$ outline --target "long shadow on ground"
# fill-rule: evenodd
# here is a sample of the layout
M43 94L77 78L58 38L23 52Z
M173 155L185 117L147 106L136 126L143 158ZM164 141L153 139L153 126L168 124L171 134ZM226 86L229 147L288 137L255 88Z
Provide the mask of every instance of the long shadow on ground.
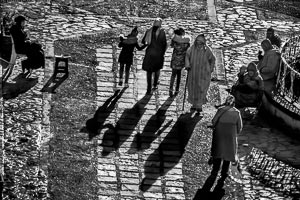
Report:
M169 97L161 106L154 115L152 115L150 119L147 122L141 134L140 133L136 134L135 140L138 146L138 149L145 149L149 148L151 144L157 137L163 133L166 128L170 125L172 121L171 120L162 127L163 124L166 118L166 113L169 107L172 103L175 98L173 97ZM134 146L131 148L135 148ZM135 142L132 143L135 144Z
M55 93L55 91L68 77L68 75L66 74L63 76L55 76L53 75L47 82L42 89L41 92L44 92Z
M143 115L146 110L145 106L146 106L151 98L151 95L146 95L136 103L132 108L124 110L115 127L109 127L109 128L104 134L102 142L103 149L102 154L102 156L105 156L115 149L118 149L127 138L131 135L139 121ZM122 136L122 140L120 140L120 136Z
M20 73L19 75L12 80L15 81L15 83L11 83L7 82L2 85L2 94L4 99L12 99L18 97L20 94L25 93L33 87L38 83L38 78L26 78L25 75L21 74Z
M149 156L145 163L144 170L145 176L139 188L143 191L147 191L157 180L161 176L165 175L177 165L181 158L184 152L186 146L192 134L197 123L201 120L200 116L193 113L188 113L184 114L181 114L176 122L173 127L156 150ZM180 168L178 173L183 173L179 171L181 170ZM175 173L177 173L175 168Z
M117 102L121 97L124 92L125 92L126 88L123 88L120 92L120 90L115 91L115 93L109 98L105 101L103 105L99 107L94 115L92 119L87 120L85 129L86 128L87 129L89 136L89 140L91 140L95 137L100 133L101 129L107 128L114 129L114 126L111 124L104 124L107 118L111 113L114 109Z

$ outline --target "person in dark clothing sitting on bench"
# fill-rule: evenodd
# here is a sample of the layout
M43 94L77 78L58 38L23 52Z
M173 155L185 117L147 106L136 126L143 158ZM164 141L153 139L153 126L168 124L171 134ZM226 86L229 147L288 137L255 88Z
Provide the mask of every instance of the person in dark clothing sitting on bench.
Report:
M24 74L26 68L29 72L30 75L32 71L32 69L36 69L42 67L44 67L45 63L44 50L43 52L42 48L41 44L40 44L35 41L31 41L28 36L26 32L24 30L26 23L26 18L23 16L17 16L14 21L15 21L15 24L11 26L10 31L10 33L13 39L15 47L15 50L17 54L24 54L27 56L27 60L22 61L22 70Z

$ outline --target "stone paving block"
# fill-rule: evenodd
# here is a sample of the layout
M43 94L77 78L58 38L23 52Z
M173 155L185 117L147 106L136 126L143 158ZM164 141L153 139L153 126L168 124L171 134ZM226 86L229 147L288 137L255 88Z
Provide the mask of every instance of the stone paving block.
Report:
M139 169L139 167L137 166L124 165L120 165L119 168L120 171L137 172Z
M126 157L129 159L123 159L125 158L121 159L121 157L118 163L119 165L128 166L135 166L136 164L136 167L139 163L137 159L131 159L130 157Z
M98 178L99 183L101 180L101 182L105 182L106 183L107 182L112 183L116 183L117 182L117 178L116 177L108 176L103 176L99 175Z
M115 200L115 198L111 196L105 196L101 194L102 195L98 196L98 200Z
M179 200L185 200L186 199L184 194L166 194L166 199Z
M182 187L183 189L184 185L184 182L182 181L167 181L165 182L166 186L167 187L171 186L172 187Z
M130 184L122 183L121 186L121 190L123 191L127 191L134 192L138 194L139 192L139 184Z
M143 195L145 198L154 199L162 199L163 198L162 193L156 193L148 192L144 192Z
M122 199L125 199L123 200L127 199L131 199L136 200L138 195L139 195L139 191L125 191L121 190L120 193L122 197ZM127 198L131 196L135 198Z
M113 164L114 165L108 164L98 164L97 166L98 170L102 170L115 171L116 170L116 166Z
M121 183L128 184L139 185L140 181L138 178L130 178L126 177L122 178L121 176L120 181L121 179Z
M184 194L184 192L183 188L177 187L167 187L165 188L166 194L179 194L177 193L181 194Z
M138 160L138 154L129 154L123 153L125 154L120 155L120 160L125 159L130 159L131 161L134 160Z
M180 151L163 151L163 155L170 156L181 156L182 155Z
M139 177L139 172L132 172L124 171L120 171L120 177L129 178L133 178L138 179Z
M106 171L99 169L97 173L97 176L102 177L102 176L107 177L116 177L116 171L114 171L104 170Z
M182 163L178 162L180 163L176 162L177 163L171 162L165 162L163 163L164 167L165 168L180 169L182 169Z

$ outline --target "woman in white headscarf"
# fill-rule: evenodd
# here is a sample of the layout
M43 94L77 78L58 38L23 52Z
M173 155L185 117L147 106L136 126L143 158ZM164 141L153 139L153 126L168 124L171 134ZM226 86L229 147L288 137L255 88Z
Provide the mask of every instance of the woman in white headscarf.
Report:
M142 69L146 71L147 73L147 94L151 94L152 84L152 76L154 73L153 89L157 89L159 76L160 75L160 71L163 67L164 59L164 55L167 48L167 44L165 31L161 28L162 20L163 19L157 18L154 22L153 26L151 28L147 30L142 40L142 43L148 45L146 51L145 56L143 60Z

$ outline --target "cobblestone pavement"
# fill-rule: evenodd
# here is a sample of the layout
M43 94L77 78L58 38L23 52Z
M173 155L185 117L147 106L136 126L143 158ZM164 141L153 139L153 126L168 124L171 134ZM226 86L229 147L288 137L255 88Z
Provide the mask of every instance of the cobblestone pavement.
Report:
M119 52L115 46L105 46L97 50L97 60L100 64L96 67L97 79L97 107L102 107L106 103L115 104L114 109L100 117L103 123L108 125L96 139L98 146L96 150L99 154L97 172L99 199L188 199L195 195L184 192L185 176L183 172L184 164L182 158L189 138L195 139L195 134L201 131L201 141L199 145L199 155L208 155L210 140L210 131L205 130L206 125L211 119L215 111L213 104L218 103L221 99L215 99L214 95L208 98L210 103L205 105L203 118L182 112L183 80L181 93L175 98L168 98L168 88L170 73L169 63L172 50L168 49L159 87L152 95L144 96L146 88L145 81L145 74L141 69L141 62L144 52L137 53L128 88L124 89L117 86L117 72L112 73L112 69L116 69L116 60ZM41 199L46 198L48 192L47 183L47 157L49 150L47 143L51 137L49 116L50 110L51 94L42 93L41 89L52 74L53 59L47 59L47 64L45 69L36 70L30 79L24 79L20 74L20 68L18 64L8 82L2 86L0 123L0 134L5 140L0 144L4 145L5 163L4 173L14 173L13 179L7 182L13 185L6 185L7 194L6 199L30 199L33 193L41 195L34 198ZM233 6L225 9L217 7L217 24L212 24L206 21L190 20L177 20L165 19L163 26L167 31L169 39L172 31L176 26L183 26L193 38L200 33L207 34L209 43L218 54L218 73L214 74L222 81L212 83L210 90L212 94L218 89L223 101L225 94L223 89L227 87L224 81L225 74L229 85L233 82L238 68L251 60L255 59L259 44L267 27L274 26L285 38L292 31L299 31L300 23L288 20L261 20L256 10L240 6ZM128 31L128 27L106 16L101 16L79 9L71 14L64 14L60 12L61 7L57 4L49 5L39 2L3 3L4 10L13 10L27 16L31 37L38 39L45 46L47 55L54 55L51 44L54 40L71 38L80 39L80 35L96 35L100 32L116 27L123 27L123 31ZM239 138L240 157L244 168L247 164L247 157L254 147L262 150L271 156L287 162L299 168L300 160L296 155L300 153L300 142L291 139L279 131L263 125L247 121L242 134ZM279 191L268 187L245 170L242 185L231 178L226 183L226 199L292 199ZM200 184L203 184L209 172L206 162L199 162ZM142 31L152 23L152 19L134 18L135 22L139 22ZM23 177L30 177L41 182L40 186L33 186L31 180ZM191 191L195 192L201 185L193 185ZM186 105L185 111L190 108Z

